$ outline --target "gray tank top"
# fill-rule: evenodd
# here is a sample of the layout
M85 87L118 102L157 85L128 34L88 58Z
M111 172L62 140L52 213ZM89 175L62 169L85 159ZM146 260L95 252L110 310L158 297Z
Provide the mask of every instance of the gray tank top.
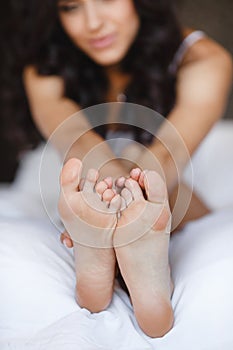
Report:
M173 74L175 74L185 54L189 47L190 47L195 43L201 39L206 37L206 35L203 31L199 30L197 30L192 32L188 35L185 38L182 42L177 51L170 65L169 66L169 71Z

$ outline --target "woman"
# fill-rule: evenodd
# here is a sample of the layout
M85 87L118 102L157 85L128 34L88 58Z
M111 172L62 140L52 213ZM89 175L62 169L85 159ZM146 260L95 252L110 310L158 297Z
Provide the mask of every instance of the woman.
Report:
M195 39L190 29L182 29L176 18L170 1L124 0L51 0L42 6L40 1L31 1L22 9L28 18L21 36L26 47L18 69L24 67L23 80L32 118L43 137L47 140L58 126L70 116L83 108L105 102L113 102L124 96L128 101L149 107L157 111L167 118L183 139L190 155L193 153L213 125L223 114L226 104L232 77L232 63L230 55L221 47L209 38L201 36ZM106 163L100 170L102 177L128 176L129 168L114 158L112 151L102 141L107 131L104 127L88 131L73 144L66 159L74 157L83 160L90 150L98 150L85 159L84 166L88 170L95 159L96 165ZM151 140L146 145L159 162L166 176L166 182L171 208L176 198L178 180L177 163L182 171L187 159L186 154L173 137L167 132L166 127L162 125L159 131L159 137ZM158 303L162 308L145 319L143 315L148 314L148 309L138 310L141 306L140 301L135 301L133 293L131 297L139 323L145 332L152 336L162 336L172 327L171 305ZM72 133L80 133L86 129L87 120L84 114L76 130L68 130L55 139L55 145L62 155L66 150ZM192 202L183 222L197 218L209 211L193 194ZM65 190L67 182L74 184L74 179L70 174L80 177L80 164L67 162L62 174L62 183ZM142 169L152 168L146 154L140 150L137 161ZM92 309L87 300L93 300L95 291L89 280L89 296L84 295L83 305ZM140 174L134 172L130 177L137 186L146 187ZM185 37L194 39L194 43L182 54L181 44ZM143 143L142 135L138 129L133 129L135 139ZM106 190L112 190L112 183L106 180L107 188L100 190L102 196ZM107 302L111 299L112 278L107 292ZM80 300L81 288L77 282L77 299ZM87 181L93 183L93 175L87 172ZM128 194L132 196L134 190L128 185ZM157 322L164 318L164 322L160 329ZM105 300L98 310L103 309L107 304ZM66 233L66 238L70 247L72 243ZM183 185L183 194L190 191ZM29 135L32 125L24 131ZM75 251L82 249L75 243ZM173 149L172 158L167 149ZM146 197L150 197L148 188ZM22 135L25 141L27 135ZM95 183L98 176L95 173ZM151 180L152 187L155 182Z

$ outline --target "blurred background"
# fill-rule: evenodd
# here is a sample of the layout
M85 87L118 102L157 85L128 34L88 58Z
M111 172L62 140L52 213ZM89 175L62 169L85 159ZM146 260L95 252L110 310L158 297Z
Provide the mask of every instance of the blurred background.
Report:
M178 14L184 26L202 30L209 36L218 42L228 50L233 56L233 0L173 0L177 2ZM0 182L8 182L13 180L17 165L13 157L14 151L7 147L4 137L1 132L1 124L0 127ZM6 45L6 40L1 40L2 36L7 37L7 32L5 24L7 19L9 25L14 26L11 20L10 13L10 2L5 2L6 10L0 12L0 25L3 29L0 32L0 38L1 52L6 53L8 62L14 59L8 47L3 47L2 42ZM233 119L233 90L232 90L229 98L229 102L223 117L229 119ZM4 89L4 76L8 72L4 68L3 56L1 53L0 57L0 65L1 69L0 74L1 83L0 90ZM19 82L15 81L16 85Z

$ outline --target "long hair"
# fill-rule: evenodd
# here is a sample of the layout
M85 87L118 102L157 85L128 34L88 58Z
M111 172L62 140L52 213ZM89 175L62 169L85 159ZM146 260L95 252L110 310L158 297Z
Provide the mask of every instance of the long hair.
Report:
M1 120L2 130L7 140L14 144L15 152L37 145L41 137L33 123L22 80L22 72L25 66L31 64L35 66L40 75L58 75L64 79L65 95L78 103L83 108L105 102L105 98L109 85L104 68L97 64L74 45L64 31L59 21L57 6L57 0L11 0L10 5L11 16L4 28L3 51L3 68L2 81L0 89L1 101ZM182 40L182 33L173 0L134 0L135 7L140 19L140 28L136 38L125 57L120 64L122 71L130 74L132 78L130 83L125 92L128 102L136 103L149 107L166 116L175 104L175 86L176 78L168 69L176 51Z

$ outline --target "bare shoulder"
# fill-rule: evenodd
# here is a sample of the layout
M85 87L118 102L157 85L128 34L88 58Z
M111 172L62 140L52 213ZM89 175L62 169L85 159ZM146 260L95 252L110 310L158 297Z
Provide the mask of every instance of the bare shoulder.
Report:
M58 98L63 96L64 89L64 85L62 77L57 76L45 76L39 75L35 66L31 65L25 67L23 73L23 80L25 88L27 94L29 99L40 98Z
M180 67L181 68L192 63L197 63L204 60L211 61L215 61L221 63L230 70L232 69L232 56L229 51L228 51L221 45L213 39L207 35L200 39L189 47L185 54ZM191 28L183 28L183 33L184 39L195 30Z
M207 36L202 38L189 47L185 54L183 59L178 69L177 76L177 86L178 100L182 99L185 101L190 100L194 101L196 97L197 102L214 100L219 101L227 96L232 83L233 69L232 56L227 50L214 40ZM186 35L191 32L186 30Z

